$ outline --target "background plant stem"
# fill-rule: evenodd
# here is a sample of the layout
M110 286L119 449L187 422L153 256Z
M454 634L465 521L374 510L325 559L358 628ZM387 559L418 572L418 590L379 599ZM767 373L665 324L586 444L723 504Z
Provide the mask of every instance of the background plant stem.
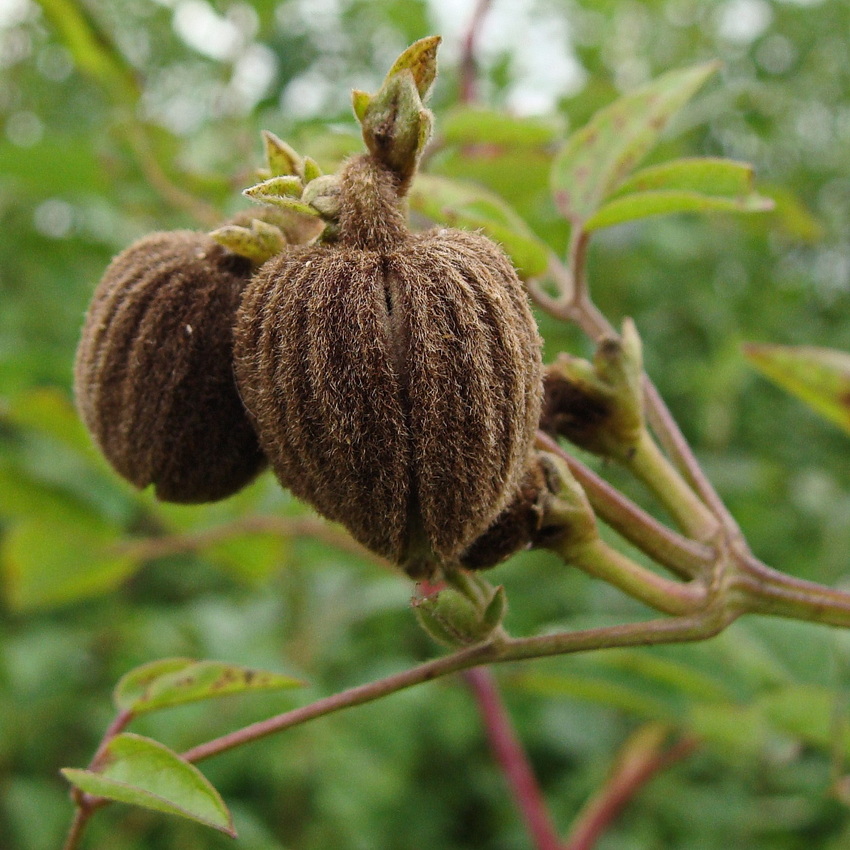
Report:
M497 683L491 671L484 667L476 667L466 671L463 675L475 698L495 757L500 766L535 847L539 850L561 850L561 845L527 756L517 736L500 695Z

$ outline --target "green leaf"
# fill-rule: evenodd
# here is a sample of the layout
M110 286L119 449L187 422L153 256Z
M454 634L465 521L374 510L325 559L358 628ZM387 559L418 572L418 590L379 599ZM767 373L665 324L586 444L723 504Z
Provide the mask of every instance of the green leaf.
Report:
M0 573L3 579L4 594L9 605L18 611L53 607L103 593L116 587L135 571L137 564L131 556L121 554L117 546L120 536L118 530L93 516L82 516L75 522L47 520L43 517L26 518L9 527L0 544Z
M655 684L667 686L678 692L696 700L712 702L730 700L730 694L719 680L684 663L646 652L627 650L622 650L615 652L600 654L594 661L598 666L621 671L626 674L638 676Z
M211 827L232 837L236 837L231 815L219 794L198 769L158 742L135 734L124 733L113 738L106 748L97 770L63 769L62 773L70 783L88 794L186 818Z
M809 744L830 750L834 749L840 727L838 722L845 707L842 695L831 689L813 685L790 686L759 698L758 705L765 715L778 729L800 739ZM845 733L841 748L845 758L850 757L850 740Z
M117 708L138 714L179 705L240 693L293 688L303 686L302 682L291 677L215 661L199 661L183 658L169 658L143 665L129 672L119 680L114 692L114 700Z
M635 173L617 188L616 196L648 191L673 190L692 192L715 197L738 197L748 195L754 191L754 174L752 166L746 163L719 158L682 158L643 169Z
M850 434L850 353L824 348L787 346L763 344L746 344L743 349L746 357L760 372L780 386L799 398L827 419Z
M548 266L548 248L530 229L520 216L500 197L477 185L429 175L418 175L410 194L410 205L412 209L437 222L453 227L474 230L481 229L490 237L501 244L522 277L532 277L542 274Z
M534 117L521 117L478 106L458 105L440 120L440 129L443 142L448 145L481 145L490 148L497 147L533 149L546 148L555 143L562 129L562 122L557 119Z
M24 391L14 396L3 411L2 418L18 426L34 430L47 436L87 457L93 457L98 455L67 394L54 387L41 387Z
M633 220L654 216L686 212L722 212L745 213L770 211L773 207L773 201L754 193L744 197L736 198L707 196L696 192L677 190L639 192L617 198L605 204L584 222L583 229L587 231L596 230Z
M82 5L71 0L38 0L47 17L58 31L79 69L107 89L117 102L132 104L138 100L139 89L134 70L105 31Z
M567 697L602 704L609 708L617 709L652 719L675 719L675 711L663 701L650 697L638 689L613 681L597 678L558 674L528 673L512 677L509 682L527 691L547 697Z
M697 66L670 72L628 94L596 113L590 121L567 140L552 165L551 185L556 205L565 217L575 224L585 221L595 212L604 198L614 191L656 142L675 114L691 98L718 66L715 61Z

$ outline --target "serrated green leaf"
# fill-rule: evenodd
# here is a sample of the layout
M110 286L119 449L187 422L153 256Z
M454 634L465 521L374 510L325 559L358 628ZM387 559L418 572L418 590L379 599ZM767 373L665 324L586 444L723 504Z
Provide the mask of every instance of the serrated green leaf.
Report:
M691 98L718 66L713 62L668 73L624 96L595 114L588 123L569 138L553 162L551 177L551 186L556 205L565 217L577 225L589 218L608 195L616 189L648 151L654 146L674 115Z
M713 197L690 191L674 190L640 192L619 197L604 204L583 223L583 230L592 231L634 220L655 216L687 212L707 213L712 212L747 213L770 211L773 207L773 202L769 199L754 193L740 198L722 197Z
M443 142L448 145L466 145L503 146L514 150L518 148L531 149L545 148L556 143L563 124L558 119L535 117L522 117L478 106L458 105L440 120L440 130Z
M675 190L692 192L715 197L739 197L751 194L754 190L754 174L752 166L746 163L720 158L681 158L640 170L620 184L613 197L640 192L659 190Z
M0 544L0 572L2 576L4 597L11 607L20 611L53 607L103 593L116 587L133 573L137 565L133 558L121 554L117 546L120 535L118 530L90 515L73 523L36 518L26 518L9 527Z
M236 836L231 815L218 792L197 768L160 743L132 733L122 733L111 740L103 754L100 767L94 771L68 768L62 770L63 775L74 786L89 794L189 819L211 827L232 837Z
M746 357L760 372L784 389L796 396L828 420L850 434L850 353L824 348L787 346L763 344L746 344L743 349Z
M119 709L139 714L192 702L196 702L251 691L279 690L300 687L303 683L291 677L217 661L198 661L182 658L171 658L145 664L129 672L119 680L114 692L114 702Z
M520 216L500 197L478 185L427 175L418 175L410 194L410 207L436 222L450 226L473 230L481 229L490 237L501 244L522 277L531 277L542 274L548 266L548 248L530 229Z

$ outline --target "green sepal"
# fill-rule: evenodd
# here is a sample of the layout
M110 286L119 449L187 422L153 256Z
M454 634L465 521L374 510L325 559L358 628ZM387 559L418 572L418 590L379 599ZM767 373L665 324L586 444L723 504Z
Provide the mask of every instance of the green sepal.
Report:
M304 187L301 178L297 176L288 175L272 177L244 190L243 194L255 200L260 199L264 202L268 199L279 197L300 198Z
M304 183L308 184L317 178L322 176L323 172L317 162L312 157L306 156L303 159L303 167L301 175Z
M633 321L627 318L623 323L622 336L605 338L600 341L592 363L563 352L547 369L546 381L554 397L569 399L570 410L552 409L550 417L556 424L556 430L576 445L593 453L623 461L631 457L640 439L644 426L643 401L643 370L641 342Z
M323 217L329 220L336 220L339 215L340 202L339 197L339 177L335 175L321 175L308 183L301 198L302 202L309 205Z
M483 608L465 594L451 587L447 587L436 594L414 601L414 609L417 619L424 630L437 642L450 647L465 647L481 643L491 638L501 623L501 618L506 607L503 588L498 588L489 603Z
M566 463L556 455L546 452L539 452L539 459L546 477L548 494L542 499L543 511L542 527L546 530L547 544L556 542L561 552L566 548L574 549L585 545L599 537L595 514L582 487L573 475Z
M482 617L482 621L483 625L493 631L501 625L507 610L507 596L504 587L499 585L495 590L491 599L484 611Z
M405 192L410 181L415 173L420 156L431 135L432 125L431 114L423 107L423 100L428 94L436 76L436 52L441 39L435 36L417 41L399 56L387 75L379 91L374 96L355 90L352 100L355 114L361 124L364 141L370 153L400 178L401 192Z
M387 74L386 81L405 71L410 71L420 97L425 100L436 77L437 70L436 61L436 54L441 41L441 36L429 36L415 42L406 49L397 59Z
M372 100L372 96L366 92L356 89L352 91L352 104L353 110L358 122L362 123L368 108Z
M248 227L233 225L226 225L210 232L209 236L219 244L231 251L250 260L256 265L260 265L283 250L288 242L280 228L258 219L254 219Z
M293 148L270 131L264 130L262 132L268 169L271 176L303 176L304 167L302 159Z

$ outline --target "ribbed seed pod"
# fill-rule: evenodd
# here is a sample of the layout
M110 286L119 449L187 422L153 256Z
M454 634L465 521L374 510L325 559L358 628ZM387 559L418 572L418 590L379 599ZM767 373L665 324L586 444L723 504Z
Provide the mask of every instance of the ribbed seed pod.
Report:
M238 383L264 450L282 483L329 518L343 523L360 542L416 575L429 572L434 561L454 560L490 523L510 500L526 468L540 409L541 380L540 341L519 280L500 248L481 235L451 230L409 233L394 177L368 156L352 160L341 174L339 243L291 250L269 261L246 289L236 326L235 358Z
M238 394L232 369L232 328L241 293L253 270L249 261L220 247L204 233L178 231L154 233L136 242L113 260L96 290L85 321L75 367L75 395L80 414L103 453L118 472L140 489L152 483L159 499L184 503L215 501L239 491L266 463Z

